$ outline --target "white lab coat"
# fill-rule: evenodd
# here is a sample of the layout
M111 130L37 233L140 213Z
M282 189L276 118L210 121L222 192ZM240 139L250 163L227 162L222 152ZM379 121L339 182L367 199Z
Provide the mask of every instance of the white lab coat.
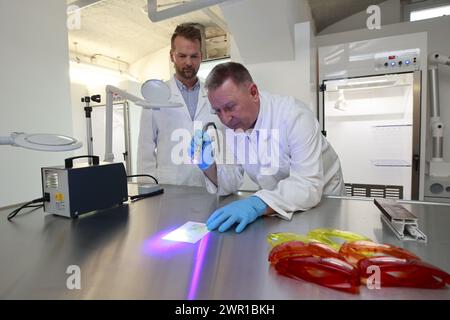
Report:
M205 184L202 171L194 164L190 164L190 159L187 153L190 140L196 129L200 129L208 122L215 122L218 127L221 127L220 121L215 114L211 113L211 108L202 82L200 88L198 102L194 119L192 120L182 95L173 76L168 83L171 90L171 102L181 103L183 106L179 108L172 108L156 110L143 109L141 114L140 129L138 144L137 163L137 174L150 174L156 177L160 183L193 186L204 186ZM180 164L179 159L182 154L184 161ZM182 136L183 132L188 133Z
M218 164L218 188L205 176L207 190L211 193L218 193L222 195L237 191L242 183L242 169L261 189L254 194L259 197L269 206L276 211L278 216L290 220L294 212L307 210L317 205L320 201L323 194L330 195L345 195L345 187L340 162L336 153L321 132L319 124L311 110L304 104L292 97L279 96L261 92L260 96L261 100L259 114L254 129L245 133L233 133L227 136L226 140L228 148L233 141L229 137L234 135L235 146L230 148L239 164L232 166Z

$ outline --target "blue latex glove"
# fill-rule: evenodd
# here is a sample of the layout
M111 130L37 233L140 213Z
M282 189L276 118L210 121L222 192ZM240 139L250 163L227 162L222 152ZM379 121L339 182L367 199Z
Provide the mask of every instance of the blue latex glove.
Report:
M219 232L223 232L229 229L233 224L238 223L238 225L235 230L239 234L249 224L265 213L268 207L266 203L256 196L251 196L251 197L233 202L215 211L207 221L207 227L209 230L213 230L218 227Z
M196 130L191 142L189 149L188 148L188 153L191 159L193 159L195 147L198 145L202 144L202 152L201 161L196 165L203 171L209 168L214 162L213 150L210 136L205 132L203 134L202 130Z

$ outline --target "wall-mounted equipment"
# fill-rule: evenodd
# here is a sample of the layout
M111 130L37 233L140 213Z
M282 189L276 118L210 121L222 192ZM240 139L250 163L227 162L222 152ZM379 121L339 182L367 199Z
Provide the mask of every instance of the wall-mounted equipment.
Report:
M429 162L428 174L425 180L425 196L429 198L428 200L442 200L450 202L450 162L444 160L444 130L445 126L441 119L439 92L439 65L446 65L450 66L450 56L446 56L436 52L429 54L429 79L430 111L430 124L432 148L431 160Z

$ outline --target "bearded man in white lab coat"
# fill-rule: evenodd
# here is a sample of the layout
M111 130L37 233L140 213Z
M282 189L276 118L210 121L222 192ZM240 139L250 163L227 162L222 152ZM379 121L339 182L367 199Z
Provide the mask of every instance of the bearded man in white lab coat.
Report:
M345 195L345 187L340 162L336 153L321 132L319 124L311 110L304 104L292 97L286 97L260 92L246 68L240 64L232 62L218 65L210 72L205 84L211 106L227 129L226 142L234 155L233 164L223 160L222 164L212 155L210 137L197 131L191 142L190 153L202 140L203 162L199 165L205 174L206 185L209 192L224 195L237 191L243 182L243 170L261 189L250 197L230 203L212 213L207 222L208 229L213 230L217 228L222 233L237 223L236 232L241 232L248 224L265 215L275 215L290 221L294 212L307 210L315 206L320 202L322 195Z
M194 24L183 24L176 27L171 39L170 57L176 72L168 83L171 90L170 102L182 103L183 107L163 109L155 111L147 109L142 110L137 157L137 173L142 174L149 174L158 178L160 183L195 186L205 186L202 172L194 165L190 164L190 160L186 152L186 132L189 136L188 143L194 131L194 126L198 128L209 122L221 123L211 111L204 88L204 84L198 79L197 74L202 60L201 45L201 34Z

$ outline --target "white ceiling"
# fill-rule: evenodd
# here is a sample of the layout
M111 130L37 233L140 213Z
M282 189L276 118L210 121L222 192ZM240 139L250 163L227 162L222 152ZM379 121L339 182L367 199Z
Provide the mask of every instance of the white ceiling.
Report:
M175 18L155 23L151 22L144 10L147 4L147 0L104 0L82 9L80 18L80 30L69 30L69 51L75 52L89 56L100 54L116 58L131 64L146 55L168 46L174 29L178 24L188 22L197 22L206 27L206 38L226 34L202 11L197 11ZM75 0L68 0L67 4L72 4Z
M125 62L129 65L145 56L169 45L172 32L178 24L186 22L196 22L205 26L207 39L209 37L224 35L226 33L203 11L196 11L174 18L155 23L151 22L144 10L147 5L147 0L105 0L97 2L93 0L66 0L68 5L74 3L79 5L95 3L81 10L80 29L69 31L69 51L90 57L100 55L111 57ZM383 2L383 0L308 0L310 5L318 32L337 21L365 9L368 5ZM158 0L158 5L164 5L168 3L180 2L180 0ZM222 17L219 6L211 7L216 15Z
M343 19L361 11L365 10L368 6L379 4L387 0L308 0L310 7L311 7L312 15L315 21L316 28L318 33L327 27Z

